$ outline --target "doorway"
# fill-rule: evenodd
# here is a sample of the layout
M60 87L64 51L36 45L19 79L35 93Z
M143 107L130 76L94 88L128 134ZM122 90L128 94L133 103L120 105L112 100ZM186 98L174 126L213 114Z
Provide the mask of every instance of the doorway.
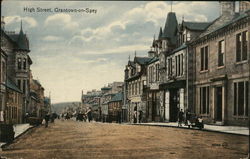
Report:
M174 90L170 90L170 115L169 113L170 117L170 122L176 122L178 119L178 106L177 108L178 102L178 93L176 89L172 89Z
M216 87L216 97L215 95L216 101L216 121L222 121L222 102L223 98L222 91L222 87Z

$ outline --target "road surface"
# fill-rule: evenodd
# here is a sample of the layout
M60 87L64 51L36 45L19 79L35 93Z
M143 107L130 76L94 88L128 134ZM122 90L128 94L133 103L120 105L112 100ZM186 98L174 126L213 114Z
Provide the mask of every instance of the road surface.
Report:
M102 123L93 123L77 122L72 120L64 121L56 120L54 124L50 124L48 128L44 128L44 126L37 127L32 129L19 138L12 144L6 147L4 151L0 152L1 156L13 159L66 159L87 159L91 158L96 159L100 158L105 159L111 159L109 158L120 159L176 159L186 158L189 159L200 158L204 159L211 158L211 159L218 158L235 159L246 158L248 153L248 137L195 130L180 129L176 128L160 127L125 125Z

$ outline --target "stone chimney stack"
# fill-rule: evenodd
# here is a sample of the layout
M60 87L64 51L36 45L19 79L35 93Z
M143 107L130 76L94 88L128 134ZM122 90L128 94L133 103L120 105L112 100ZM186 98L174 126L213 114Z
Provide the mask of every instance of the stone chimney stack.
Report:
M240 1L239 4L239 12L241 13L250 9L250 1Z
M235 1L220 1L221 11L221 16L231 16L235 14Z

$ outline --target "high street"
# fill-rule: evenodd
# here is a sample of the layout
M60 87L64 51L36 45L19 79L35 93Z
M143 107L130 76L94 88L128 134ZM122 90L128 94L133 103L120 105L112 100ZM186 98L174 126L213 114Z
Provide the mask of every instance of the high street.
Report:
M0 154L5 157L13 159L21 158L26 159L34 159L47 158L51 159L72 158L149 158L147 159L156 158L208 158L226 158L228 159L243 158L247 157L248 151L248 136L241 136L194 130L163 127L141 126L132 125L101 123L95 122L91 123L83 122L78 122L71 120L63 121L57 120L52 125L51 122L48 128L42 126L36 127L30 130L4 149Z

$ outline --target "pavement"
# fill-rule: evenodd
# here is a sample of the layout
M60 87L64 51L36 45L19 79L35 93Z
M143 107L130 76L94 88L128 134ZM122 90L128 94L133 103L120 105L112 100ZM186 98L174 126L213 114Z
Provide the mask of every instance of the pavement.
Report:
M19 137L20 136L30 128L34 127L29 124L16 124L14 125L13 126L15 134L14 137L15 139ZM5 145L8 143L0 142L0 148Z
M226 126L212 125L204 124L204 129L201 130L205 131L209 131L223 133L239 135L249 136L249 129L248 127L234 126ZM178 123L177 122L161 123L155 122L151 122L153 123L146 123L134 124L136 125L153 126L170 127L182 128L189 129L187 125L186 127L183 123L182 126L183 127L178 127Z

